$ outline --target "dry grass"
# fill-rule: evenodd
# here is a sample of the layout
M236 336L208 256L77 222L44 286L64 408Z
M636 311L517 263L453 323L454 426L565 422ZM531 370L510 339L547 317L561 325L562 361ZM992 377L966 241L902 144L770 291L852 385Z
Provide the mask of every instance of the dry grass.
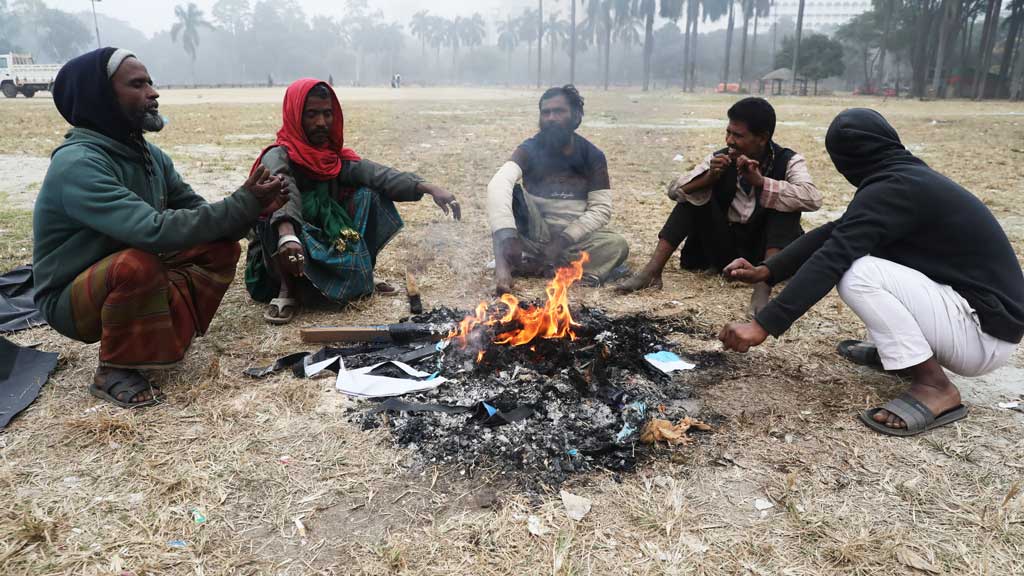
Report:
M567 489L594 500L593 512L578 524L566 518L557 495L523 495L485 477L465 478L458 471L414 465L409 453L391 447L383 431L362 432L345 419L355 405L332 391L330 380L298 381L284 375L254 382L241 376L242 369L300 348L296 327L320 323L392 321L406 312L403 298L372 298L338 314L307 314L285 330L267 327L238 280L209 331L180 368L161 376L169 401L159 408L129 413L93 400L84 389L95 366L96 347L68 341L45 329L19 333L14 340L62 352L60 367L35 404L0 435L0 573L7 574L569 574L1011 574L1024 556L1024 433L1021 415L979 403L962 423L914 440L882 438L855 422L854 413L898 392L901 381L838 363L831 347L837 339L859 335L859 324L832 294L784 337L731 362L729 379L700 383L699 395L719 426L697 446L666 450L636 474L580 477ZM532 98L436 100L425 90L413 100L355 100L345 108L349 143L367 157L414 171L455 191L464 205L464 223L446 222L429 202L400 207L409 225L380 260L380 276L395 279L414 262L427 305L468 306L490 292L484 189L491 174L536 124ZM830 117L848 105L872 105L888 116L916 153L981 196L1005 224L1019 255L1024 251L1024 182L1017 175L1024 129L1020 108L1001 103L929 103L823 98L775 100L781 121L777 139L804 154L827 200L824 212L806 218L813 225L841 212L853 191L829 164L821 143ZM661 193L670 178L722 143L722 127L699 120L723 118L728 97L586 92L588 113L583 132L607 152L618 204L613 226L625 234L633 249L631 264L641 265L670 206ZM262 141L237 138L276 131L278 104L215 104L164 107L173 124L157 139L201 194L218 197L239 184ZM712 276L668 271L665 291L617 299L608 290L579 290L576 299L617 312L692 313L698 334L678 337L693 352L718 348L711 335L723 322L742 317L750 292ZM59 140L64 126L47 101L0 101L0 124L23 126L0 135L0 154L46 154ZM0 268L27 262L31 243L29 214L9 207L0 212ZM977 142L1002 144L982 161L970 151ZM545 533L533 537L525 527L530 514L540 518ZM761 513L752 504L759 497L775 505ZM529 293L540 294L540 283L523 283Z

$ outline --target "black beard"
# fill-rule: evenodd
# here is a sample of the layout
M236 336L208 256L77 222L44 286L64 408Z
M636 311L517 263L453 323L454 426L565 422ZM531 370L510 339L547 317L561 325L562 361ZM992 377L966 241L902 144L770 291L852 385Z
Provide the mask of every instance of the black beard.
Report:
M158 132L162 130L165 124L163 117L155 110L151 111L147 111L142 117L139 123L140 127L143 132Z
M570 144L574 131L566 127L559 125L548 125L542 127L538 135L538 139L543 147L550 151L561 151Z

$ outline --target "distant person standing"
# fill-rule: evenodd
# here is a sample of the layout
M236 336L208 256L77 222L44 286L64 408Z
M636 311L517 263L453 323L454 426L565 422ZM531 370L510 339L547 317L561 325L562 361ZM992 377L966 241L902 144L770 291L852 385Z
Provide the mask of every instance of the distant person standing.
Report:
M402 80L401 75L400 73L396 73L395 76L395 87L400 89L401 87Z

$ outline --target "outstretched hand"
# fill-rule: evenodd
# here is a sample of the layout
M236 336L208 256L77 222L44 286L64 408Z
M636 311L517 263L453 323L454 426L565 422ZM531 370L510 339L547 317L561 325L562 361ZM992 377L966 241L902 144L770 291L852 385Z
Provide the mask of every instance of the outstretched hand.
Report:
M272 175L266 167L261 165L251 173L243 185L244 188L256 198L264 209L264 213L276 211L288 201L288 190L283 178L279 176Z
M723 274L726 278L750 284L754 284L768 281L770 277L770 271L765 265L755 266L743 258L738 258L732 262L723 269Z
M461 207L456 198L452 193L438 186L424 182L419 184L420 191L431 196L438 207L442 209L446 216L451 214L456 221L461 220Z
M743 353L747 352L750 348L760 345L767 339L768 333L756 320L746 323L731 323L726 325L719 333L718 338L722 342L725 349Z

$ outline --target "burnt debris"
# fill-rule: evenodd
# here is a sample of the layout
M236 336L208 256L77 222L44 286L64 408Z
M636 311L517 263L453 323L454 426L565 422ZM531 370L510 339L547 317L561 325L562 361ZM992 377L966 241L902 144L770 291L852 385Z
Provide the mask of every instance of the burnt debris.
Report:
M691 377L722 362L720 356L704 354L688 360L697 364L697 372L676 373L670 377L652 368L643 358L646 353L672 348L666 338L674 322L637 315L614 318L595 308L573 309L576 339L536 339L529 344L515 347L493 343L495 335L517 327L500 325L477 326L463 348L454 340L438 354L421 361L419 369L440 371L450 381L435 389L379 403L355 416L364 428L388 427L397 445L412 448L419 464L450 466L471 477L484 473L496 474L526 485L558 486L571 474L599 469L631 472L652 447L638 443L640 433L648 418L678 419L687 415L678 400L692 397ZM466 315L444 307L403 320L427 324L455 323Z

